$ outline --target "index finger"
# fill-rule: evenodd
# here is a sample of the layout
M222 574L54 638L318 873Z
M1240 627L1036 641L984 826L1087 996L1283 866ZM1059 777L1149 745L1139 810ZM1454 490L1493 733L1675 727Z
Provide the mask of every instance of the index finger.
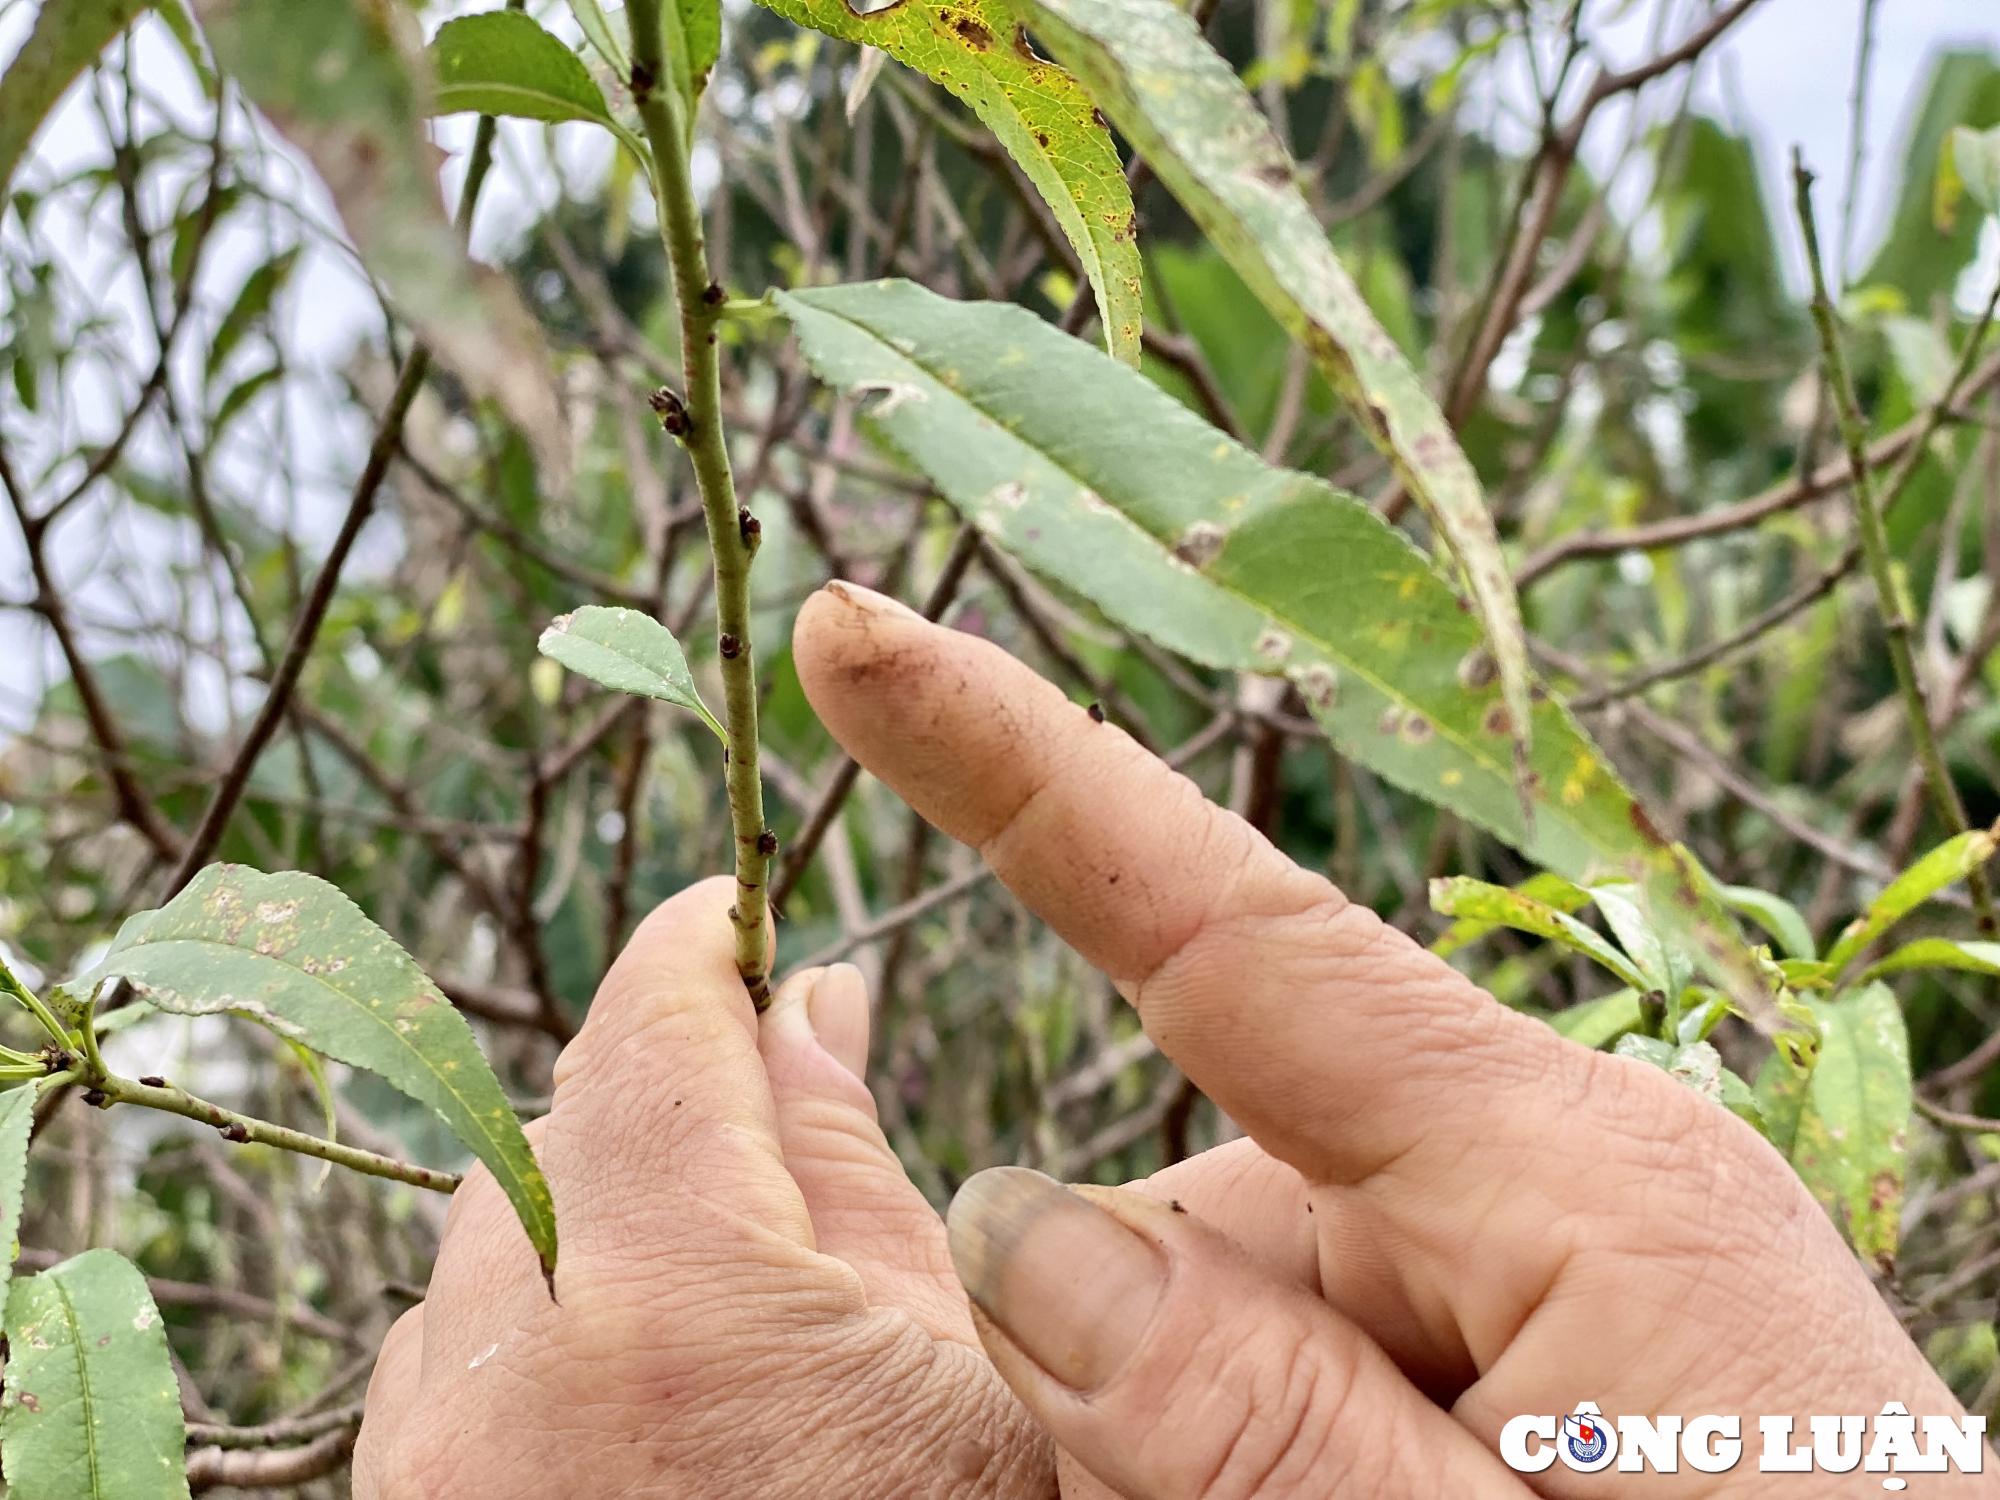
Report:
M1150 1035L1200 1087L1271 1152L1319 1181L1358 1182L1426 1140L1486 1133L1496 1119L1543 1136L1550 1127L1547 1081L1565 1054L1553 1033L1500 1006L1457 972L1281 854L1244 821L1208 802L1193 784L989 642L939 627L870 591L836 582L807 601L795 631L794 656L807 696L832 733L862 763L938 827L980 850L1006 885L1133 1000Z

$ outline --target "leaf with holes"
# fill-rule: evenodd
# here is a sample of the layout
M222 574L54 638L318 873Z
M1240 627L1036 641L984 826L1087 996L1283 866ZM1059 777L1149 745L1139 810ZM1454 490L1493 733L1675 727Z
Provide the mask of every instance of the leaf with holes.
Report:
M650 171L649 153L641 141L613 117L598 86L576 54L524 13L502 10L455 18L441 27L428 50L438 85L432 110L439 115L467 112L532 119L548 123L579 121L597 124L608 130Z
M530 441L551 474L567 473L568 439L538 325L504 276L470 262L444 213L424 121L432 109L427 65L413 35L414 21L389 4L348 0L200 0L196 7L219 63L287 138L307 155L324 180L360 255L431 350L474 394L494 398Z
M1477 475L1419 376L1372 313L1295 183L1294 165L1232 67L1209 46L1192 18L1168 0L1023 0L1021 11L1036 35L1077 76L1232 266L1290 333L1304 344L1424 512L1465 576L1492 655L1468 668L1498 674L1510 722L1521 800L1529 802L1530 745L1540 721L1531 709L1531 678L1518 602Z
M1902 1015L1894 994L1883 984L1872 984L1829 1004L1814 1005L1823 1025L1823 1043L1800 1107L1791 1159L1800 1176L1841 1227L1862 1259L1887 1268L1897 1251L1906 1168L1906 1140L1913 1095L1908 1040Z
M618 691L652 698L692 710L726 743L727 733L698 696L681 647L666 627L642 611L619 607L587 606L556 619L540 637L538 651L571 670Z
M843 0L762 0L769 8L791 20L840 39L876 48L924 74L964 101L1010 153L1050 207L1094 289L1108 349L1121 363L1138 366L1142 325L1142 287L1133 202L1109 131L1084 90L1060 67L1035 54L1014 15L1001 0L902 0L860 16Z
M160 1009L178 1014L236 1013L329 1057L375 1073L438 1114L462 1143L490 1169L508 1196L546 1270L556 1263L556 1230L550 1194L513 1110L465 1021L409 956L337 888L302 871L265 875L243 866L211 865L164 907L128 920L97 967L63 989L84 996L107 978L122 977Z
M867 420L993 542L1092 602L1114 621L1209 666L1286 677L1342 752L1408 791L1460 813L1569 879L1671 869L1669 853L1601 753L1557 702L1535 705L1533 831L1525 825L1513 783L1508 713L1495 683L1460 670L1481 645L1481 631L1429 560L1359 501L1305 475L1269 467L1153 384L1016 306L955 303L903 281L777 294L816 373L844 393L877 395Z
M30 34L0 80L0 190L4 190L40 126L74 80L129 23L148 7L144 0L43 0Z
M1993 830L1972 830L1941 843L1899 874L1839 936L1824 958L1837 978L1860 953L1916 907L1991 860L2000 839Z
M15 1281L6 1298L5 1328L9 1349L0 1422L0 1453L10 1500L187 1500L189 1489L184 1468L185 1428L163 1322L142 1275L128 1260L109 1249L92 1249L40 1274Z

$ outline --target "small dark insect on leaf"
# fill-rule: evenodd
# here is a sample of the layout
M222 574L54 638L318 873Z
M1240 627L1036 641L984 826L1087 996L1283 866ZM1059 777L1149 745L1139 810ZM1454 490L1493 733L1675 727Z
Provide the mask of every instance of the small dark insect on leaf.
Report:
M741 642L734 635L725 632L720 635L718 642L718 649L721 656L727 660L733 660L738 656L742 648Z
M82 1096L85 1103L94 1108L102 1108L108 1105L108 1097L102 1090L90 1089L84 1092Z
M250 1139L247 1129L243 1124L233 1122L220 1128L220 1133L223 1138L234 1143L245 1143Z
M145 1075L138 1080L141 1084L149 1087L162 1088L167 1086L166 1081L163 1077L152 1075Z
M659 420L664 431L672 436L684 439L690 435L693 429L693 419L685 403L670 389L663 386L654 391L649 399L649 403Z
M1106 719L1106 715L1101 703L1093 702L1088 705L1087 712L1090 718L1097 723L1103 723Z

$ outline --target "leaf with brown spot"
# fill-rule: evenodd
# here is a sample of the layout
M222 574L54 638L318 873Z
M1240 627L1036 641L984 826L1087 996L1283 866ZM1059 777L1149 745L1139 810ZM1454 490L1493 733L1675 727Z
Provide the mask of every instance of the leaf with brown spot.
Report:
M966 103L1008 151L1045 200L1075 252L1094 291L1108 350L1119 361L1136 368L1140 361L1142 310L1141 263L1130 225L1134 219L1132 198L1107 124L1074 78L1056 64L1036 56L1003 0L952 0L947 4L901 3L858 16L844 0L761 0L771 11L836 38L876 48L931 78ZM1002 36L1015 37L1015 46L995 45Z
M165 907L129 918L97 967L64 988L74 999L86 996L107 978L122 977L160 1009L180 1014L236 1013L329 1057L375 1073L439 1115L462 1143L487 1165L507 1193L545 1267L556 1263L556 1230L550 1193L507 1098L480 1051L470 1027L405 951L336 887L301 871L265 875L242 865L210 865Z
M1801 1177L1847 1235L1857 1254L1872 1264L1892 1263L1897 1252L1913 1091L1907 1032L1896 997L1886 986L1875 982L1832 1003L1809 1002L1824 1027L1822 1044L1802 1102L1790 1158Z
M11 1500L188 1500L184 1461L185 1429L164 1326L144 1277L131 1262L110 1249L87 1250L43 1273L13 1282L5 1301L5 1328L10 1350L5 1373L6 1400L0 1414L0 1453Z
M1420 506L1469 584L1509 709L1518 795L1525 808L1532 736L1539 726L1529 711L1531 675L1518 602L1478 477L1415 369L1379 324L1296 184L1295 166L1232 67L1207 42L1191 16L1169 0L1025 0L1021 13L1043 43L1078 77L1243 280L1314 359Z
M1529 829L1514 791L1510 741L1491 732L1489 712L1504 709L1496 682L1469 688L1457 669L1481 635L1433 564L1361 502L1313 478L1267 465L1146 379L1018 307L950 301L904 281L779 293L812 369L839 390L902 392L866 414L866 423L917 466L991 540L1128 627L1211 667L1286 676L1342 753L1418 796L1451 809L1573 879L1666 866L1634 829L1631 794L1566 709L1552 699L1534 706L1537 816Z

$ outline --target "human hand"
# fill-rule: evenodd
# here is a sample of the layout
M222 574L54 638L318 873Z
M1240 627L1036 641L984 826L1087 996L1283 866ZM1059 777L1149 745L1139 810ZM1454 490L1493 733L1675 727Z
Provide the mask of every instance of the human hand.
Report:
M875 1123L873 1100L861 1082L869 1015L859 973L848 965L795 977L759 1020L734 967L726 910L734 883L713 879L673 897L646 920L603 984L584 1029L559 1060L552 1111L528 1131L553 1192L563 1239L553 1298L494 1179L476 1169L454 1198L427 1301L397 1322L378 1360L355 1458L354 1493L363 1500L491 1500L613 1496L650 1500L883 1500L938 1496L1042 1500L1054 1493L1053 1451L982 1354L946 1251L942 1222L906 1178Z
M1120 986L1163 1051L1253 1138L1162 1173L1149 1191L1179 1199L1185 1215L1139 1193L1065 1188L1018 1168L974 1176L952 1207L950 1242L994 1362L1066 1451L1065 1493L1166 1500L1603 1494L1607 1481L1558 1467L1520 1477L1494 1455L1506 1421L1595 1401L1606 1414L1742 1414L1750 1455L1727 1474L1619 1475L1621 1494L1800 1494L1798 1477L1756 1470L1757 1415L1791 1414L1800 1441L1811 1413L1874 1413L1892 1399L1918 1414L1959 1411L1793 1172L1751 1128L1646 1064L1586 1050L1510 1010L1208 802L1186 781L989 643L932 626L892 601L837 583L806 603L794 654L808 697L841 744L934 824L981 851L1010 889ZM1881 1475L1860 1471L1811 1479L1812 1493L1881 1493ZM1925 1479L1930 1492L1993 1495L1991 1475Z

